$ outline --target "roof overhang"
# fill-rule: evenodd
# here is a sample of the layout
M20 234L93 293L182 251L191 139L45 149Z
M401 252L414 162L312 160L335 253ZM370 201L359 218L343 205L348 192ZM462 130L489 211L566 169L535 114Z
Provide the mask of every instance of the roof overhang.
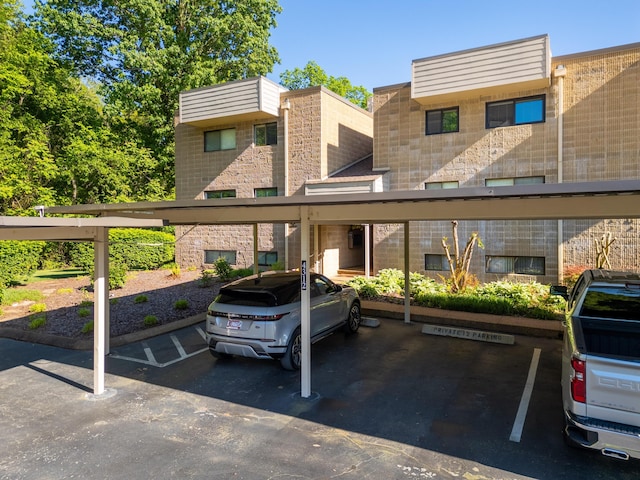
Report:
M122 228L131 227L135 228L160 227L166 223L161 219L147 219L143 220L126 217L74 218L36 217L22 217L0 216L0 240L31 240L54 241L92 241L96 239L100 228Z
M128 217L143 220L165 220L171 225L281 223L295 223L304 218L315 224L394 223L425 220L490 220L640 218L640 180L620 181L467 188L440 190L415 190L360 194L193 200L46 207L47 214L69 214Z

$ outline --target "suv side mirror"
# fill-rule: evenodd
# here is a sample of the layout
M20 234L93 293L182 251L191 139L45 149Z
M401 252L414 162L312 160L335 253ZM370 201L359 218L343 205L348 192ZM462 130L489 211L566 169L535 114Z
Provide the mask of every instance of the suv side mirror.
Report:
M568 289L566 286L562 285L553 285L551 286L550 287L550 295L555 295L560 296L567 300L569 296L568 293Z

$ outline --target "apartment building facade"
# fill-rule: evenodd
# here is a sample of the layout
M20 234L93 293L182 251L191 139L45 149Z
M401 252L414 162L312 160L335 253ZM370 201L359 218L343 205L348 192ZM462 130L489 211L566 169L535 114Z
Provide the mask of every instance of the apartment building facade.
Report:
M374 168L388 169L387 182L391 190L417 190L435 188L492 187L521 184L602 181L640 178L640 44L551 58L548 35L515 41L413 61L411 83L374 89ZM524 281L556 282L568 267L594 266L602 237L614 239L609 251L610 268L635 269L640 268L638 219L600 220L491 221L460 222L457 230L462 244L473 231L478 232L484 246L475 250L471 270L482 282L506 278ZM411 270L426 272L432 276L445 275L448 267L442 244L443 237L452 238L452 225L448 222L416 222L411 225ZM381 225L374 228L374 266L402 268L403 226Z
M473 187L499 188L506 185L640 179L640 43L552 58L549 37L545 35L421 59L413 61L410 83L374 88L371 114L320 87L291 92L264 78L250 79L181 93L180 110L176 122L176 198L217 202L229 197L330 194ZM484 246L475 250L471 270L482 281L502 279L556 283L567 267L595 266L599 240L608 235L613 239L608 258L611 268L640 269L639 220L564 220L459 222L458 231L461 243L473 232L478 232ZM176 260L183 266L209 266L221 255L237 267L280 265L296 267L299 258L297 225L261 225L257 227L258 257L254 253L254 232L251 226L207 226L177 229ZM318 226L313 230L316 259L323 273L334 276L341 267L362 266L369 257L373 274L383 268L403 268L403 225ZM447 265L442 244L443 237L452 238L451 222L412 222L410 230L410 269L436 277L446 275ZM365 252L362 238L370 232L371 252Z
M371 164L373 115L323 87L290 91L263 77L259 77L183 92L180 98L180 109L176 118L176 198L221 202L228 198L245 198L381 191L380 175L368 175L366 166ZM250 225L176 227L176 261L183 267L209 267L221 256L237 268L257 266L265 270L276 264L282 267L297 267L299 263L299 233L297 225L281 224L259 224L256 230ZM334 275L339 268L361 262L363 249L362 242L352 242L360 233L361 226L327 226L314 229L317 254L324 270ZM254 241L258 252L255 259Z

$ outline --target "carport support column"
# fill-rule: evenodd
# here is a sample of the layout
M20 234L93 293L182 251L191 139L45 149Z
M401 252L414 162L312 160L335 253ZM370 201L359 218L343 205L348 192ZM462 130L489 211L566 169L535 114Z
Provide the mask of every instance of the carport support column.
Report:
M404 305L404 323L410 323L410 231L409 222L404 222L404 267L405 281L404 298L405 296Z
M310 277L309 273L310 243L310 227L308 207L302 205L301 210L301 266L300 270L301 274L301 397L306 398L310 397L311 393L311 364L310 321L310 290L309 285Z
M94 242L94 249L95 253L94 262L94 355L94 382L93 395L100 395L104 393L105 389L105 357L109 352L109 301L108 297L109 293L108 286L109 249L108 228L100 227L97 230Z
M259 245L258 228L258 224L253 224L253 245L254 267L254 274L259 273L259 263L258 259L259 255Z

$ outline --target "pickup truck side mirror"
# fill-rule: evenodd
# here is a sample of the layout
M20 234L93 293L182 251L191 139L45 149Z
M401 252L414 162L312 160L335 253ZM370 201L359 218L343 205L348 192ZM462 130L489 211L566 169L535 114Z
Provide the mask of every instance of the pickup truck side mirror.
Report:
M563 297L566 301L569 297L568 293L568 289L566 286L560 285L551 285L550 288L550 295L557 295Z

